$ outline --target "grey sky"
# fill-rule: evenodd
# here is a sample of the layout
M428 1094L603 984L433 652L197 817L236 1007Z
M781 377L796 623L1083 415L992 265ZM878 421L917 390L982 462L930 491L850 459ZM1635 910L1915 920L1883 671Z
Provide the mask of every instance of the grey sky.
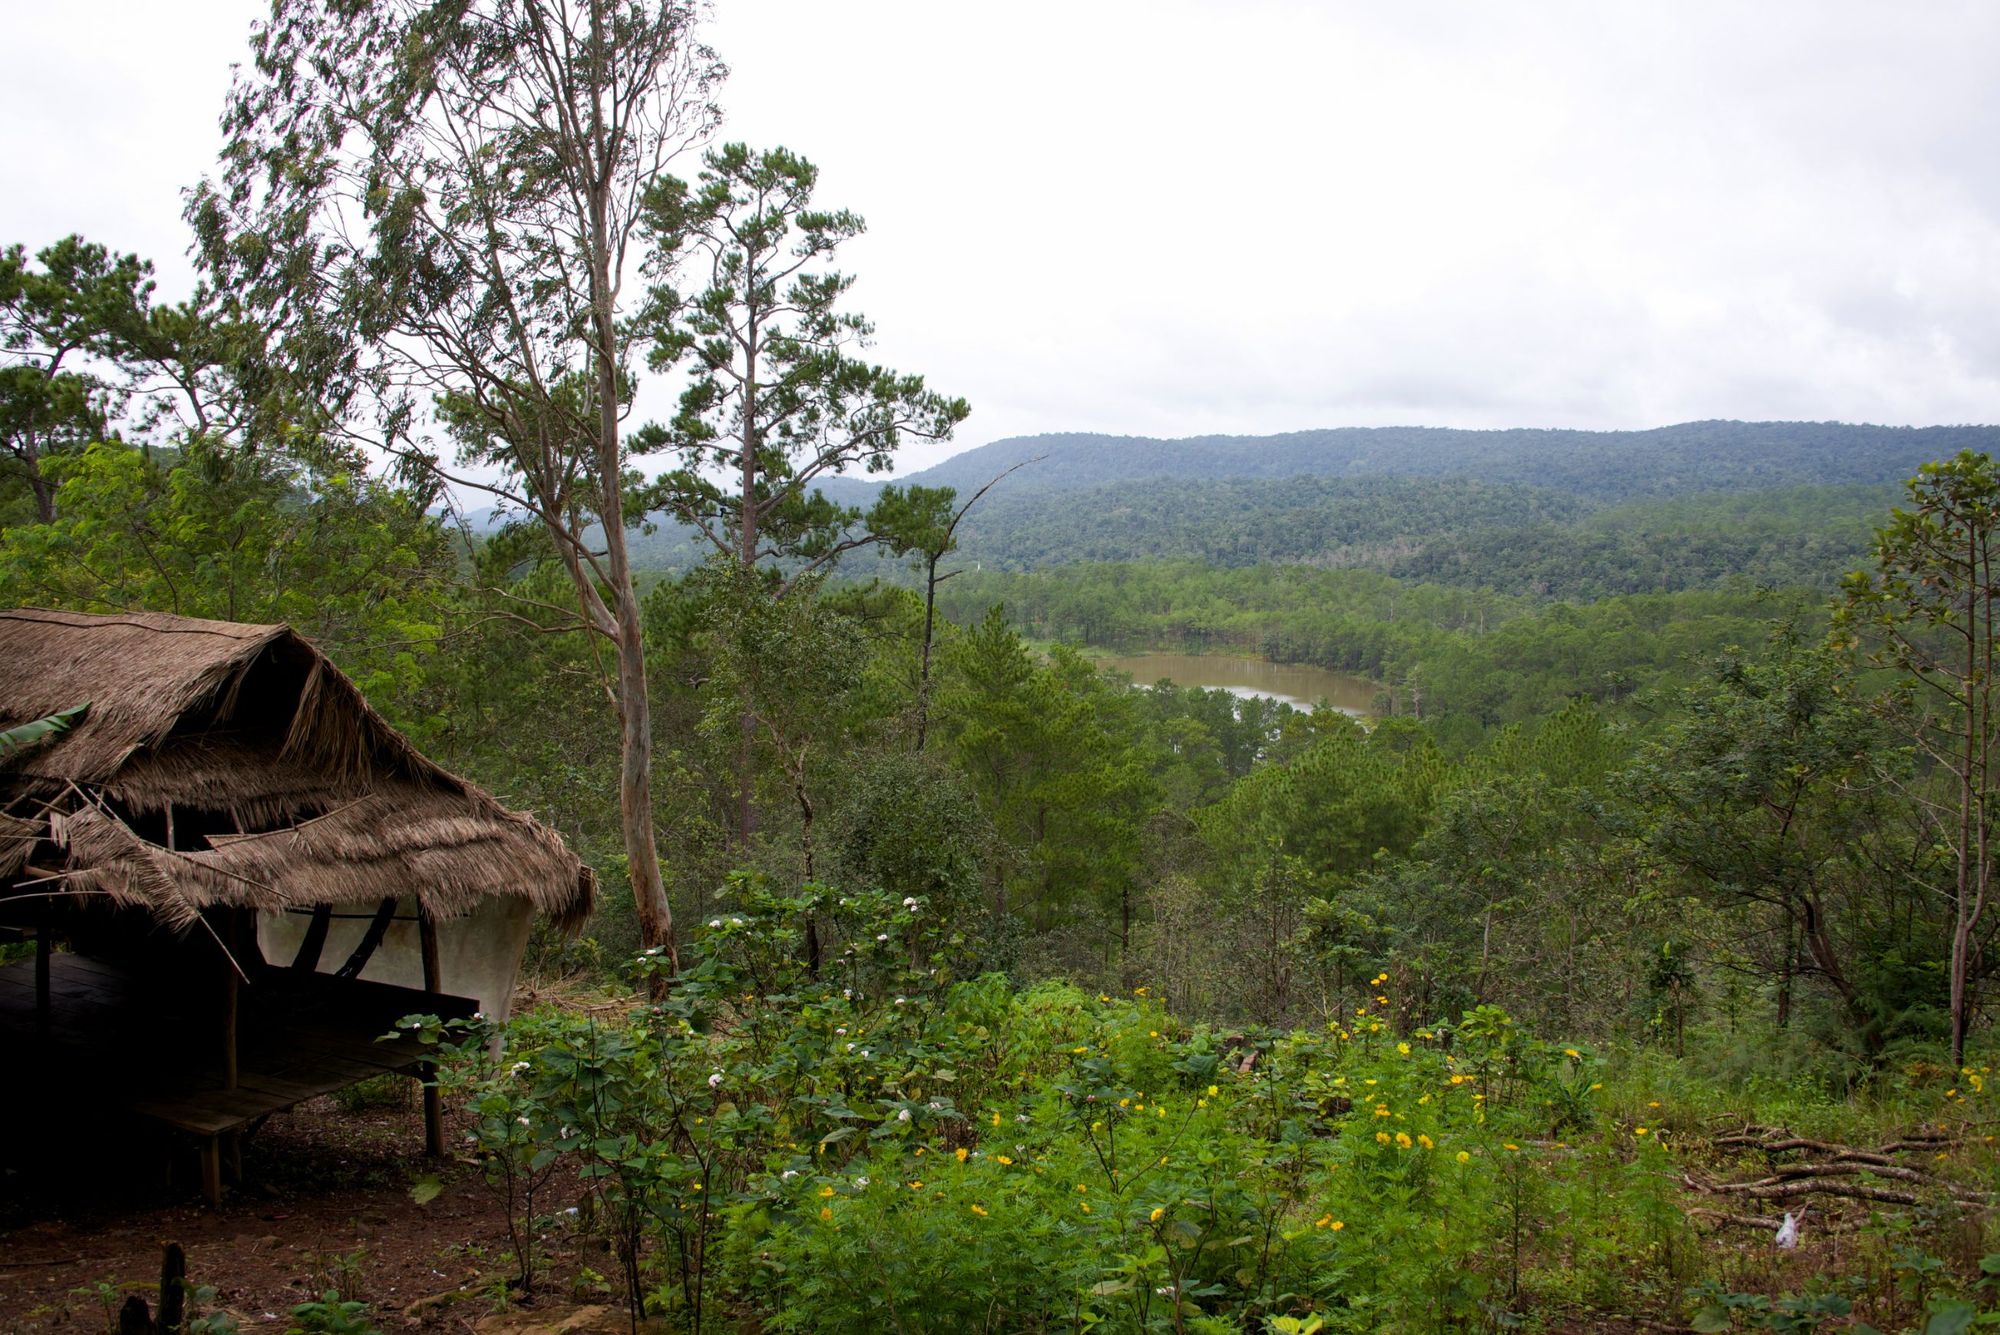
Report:
M974 403L960 446L1043 429L1174 435L1374 424L1632 427L1705 417L1834 419L1918 424L2000 420L2000 85L2000 6L1987 3L1497 3L1070 0L991 5L932 0L719 0L710 39L735 71L724 93L730 137L794 147L823 166L822 200L864 213L872 230L848 255L857 305L879 324L878 356ZM258 4L245 0L47 5L0 0L10 40L0 62L7 158L0 238L39 246L70 230L155 258L169 296L189 285L177 193L213 161L222 94Z

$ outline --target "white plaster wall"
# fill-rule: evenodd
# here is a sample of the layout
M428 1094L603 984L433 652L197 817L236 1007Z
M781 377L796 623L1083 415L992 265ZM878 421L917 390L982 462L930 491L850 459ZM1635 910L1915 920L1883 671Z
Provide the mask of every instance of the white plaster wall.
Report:
M514 985L532 926L532 908L525 899L492 897L482 900L472 913L437 924L441 991L476 999L485 1015L499 1023L509 1017ZM415 902L406 898L397 904L397 918L359 976L363 978L422 990L424 981ZM274 966L287 966L295 957L312 919L309 912L259 914L258 940L265 959ZM345 963L367 930L372 913L359 906L342 906L337 912L358 915L333 919L319 961L319 972L332 973Z

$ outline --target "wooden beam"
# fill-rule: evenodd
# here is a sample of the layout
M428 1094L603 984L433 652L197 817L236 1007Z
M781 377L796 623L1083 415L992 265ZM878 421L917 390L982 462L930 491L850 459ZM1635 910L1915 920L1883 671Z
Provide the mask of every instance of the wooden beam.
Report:
M36 1024L38 1040L48 1041L50 1028L50 988L53 909L45 897L39 905L36 932L35 978Z
M436 1083L435 1063L426 1063L422 1069L426 1155L435 1158L443 1157L444 1149L441 1095ZM436 924L419 896L417 910L425 992L432 994L442 993L441 974Z
M238 1031L239 981L237 970L231 959L224 959L225 981L223 1050L224 1088L232 1091L238 1087L239 1037ZM230 957L237 953L239 934L237 928L239 917L237 910L232 907L224 910L226 927L225 936Z
M362 938L349 958L333 975L338 978L351 979L358 976L381 943L395 917L396 899L392 896L383 898Z
M291 967L304 972L311 972L317 969L329 931L332 917L331 904L322 904L314 908L310 922Z

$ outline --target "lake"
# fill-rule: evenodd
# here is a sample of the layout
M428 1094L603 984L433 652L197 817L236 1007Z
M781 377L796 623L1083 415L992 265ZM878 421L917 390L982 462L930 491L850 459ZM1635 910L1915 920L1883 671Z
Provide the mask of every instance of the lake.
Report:
M1378 684L1368 679L1308 665L1274 663L1264 659L1213 655L1161 653L1100 658L1099 665L1130 674L1138 685L1150 685L1164 678L1180 686L1224 690L1241 697L1259 696L1308 710L1323 696L1338 710L1361 718L1369 715Z

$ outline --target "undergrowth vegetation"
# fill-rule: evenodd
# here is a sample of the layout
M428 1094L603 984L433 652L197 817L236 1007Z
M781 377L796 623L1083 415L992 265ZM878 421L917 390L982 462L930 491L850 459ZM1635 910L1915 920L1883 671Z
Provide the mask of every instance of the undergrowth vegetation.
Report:
M1702 1330L1965 1330L1987 1298L2000 1241L1973 1207L1995 1176L1982 1073L1912 1065L1859 1092L1718 1079L1653 1047L1596 1049L1535 1037L1490 1004L1426 1024L1406 1020L1393 973L1377 972L1363 1005L1291 1032L1190 1024L1169 1013L1145 984L1117 996L1054 981L1019 990L998 974L964 975L969 944L920 897L841 893L815 885L791 896L741 876L672 991L637 1010L537 1010L500 1032L415 1021L450 1054L440 1079L473 1110L472 1147L515 1217L517 1298L548 1284L536 1241L571 1227L607 1241L634 1309L670 1330L722 1329L751 1311L773 1332L1637 1329L1656 1322ZM1779 1248L1748 1205L1698 1193L1699 1183L1761 1173L1785 1156L1727 1149L1751 1108L1817 1144L1839 1138L1872 1144L1921 1128L1922 1172L1885 1155L1855 1183L1915 1184L1908 1205L1842 1199L1838 1216L1807 1212L1798 1249ZM808 933L825 947L818 973L802 961ZM657 955L639 957L640 980L662 969Z

